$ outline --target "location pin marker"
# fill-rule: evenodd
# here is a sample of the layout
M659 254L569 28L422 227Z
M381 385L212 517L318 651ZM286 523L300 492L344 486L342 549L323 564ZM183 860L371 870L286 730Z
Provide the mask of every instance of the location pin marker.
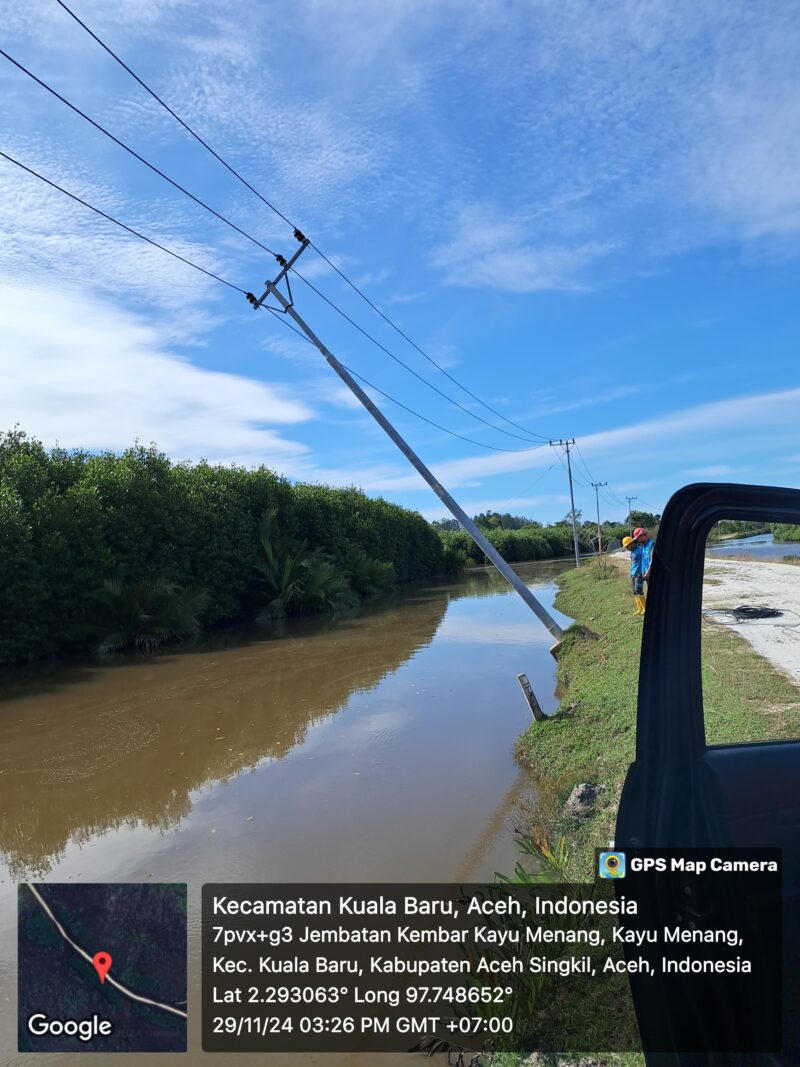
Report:
M112 957L107 952L99 951L93 957L92 962L99 977L102 985L108 972L112 964Z

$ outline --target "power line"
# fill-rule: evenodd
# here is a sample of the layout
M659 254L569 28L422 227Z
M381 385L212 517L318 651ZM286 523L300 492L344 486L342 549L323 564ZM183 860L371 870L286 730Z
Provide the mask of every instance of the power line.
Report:
M604 492L600 492L604 499L607 504L611 507L616 508L620 506L624 507L625 506L623 502L613 500L611 496Z
M447 434L473 445L490 450L516 454L521 452L536 451L544 445L536 445L529 449L506 449L486 444L457 433L439 424L400 401L375 385L346 364L342 364L349 373L388 400L419 419ZM284 318L278 310L263 303L261 307L272 313L288 328L305 342L315 347L308 337Z
M287 224L295 228L288 218L274 205L260 193L220 155L191 127L146 83L96 34L61 0L56 0L65 12L69 15L149 94L193 137L208 151L233 175Z
M476 414L445 393L406 363L369 333L325 295L321 290L300 273L297 269L293 267L293 273L308 287L343 318L382 351L416 378L450 403L471 417L491 428L510 437L520 440L529 441L531 437L523 438L500 427Z
M571 478L586 488L590 487L589 483L581 476L579 472L571 468L568 471L568 464L565 464L563 458L559 455L559 461L566 472L571 473Z
M538 477L528 484L520 492L518 496L507 503L505 507L509 508L523 499L526 493L542 481L545 476L555 467L556 463L553 463L542 472Z
M60 186L31 168L4 152L0 151L0 156L81 205L131 234L220 283L246 296L245 290L197 264L136 230Z
M533 437L546 441L545 437L511 420L487 404L465 386L438 363L392 320L328 257L322 251L312 240L309 244L321 257L374 311L418 352L444 375L487 410L510 425Z
M274 257L277 253L224 216L146 159L75 105L6 52L0 48L0 54L21 71L100 132L171 185L232 229Z
M580 461L589 479L590 483L594 482L594 478L580 450L579 446L576 441L575 445L575 449L578 455Z
M535 451L545 446L543 445L535 445L528 449L507 449L482 443L449 430L412 409L383 391L365 378L350 368L343 364L348 372L388 400L438 429L471 444L495 451L516 454Z
M18 160L4 152L0 151L0 156L29 174L103 218L154 247L222 284L246 296L245 290L150 238L98 208L22 163ZM528 449L505 449L475 440L448 429L411 408L382 390L348 367L349 372L390 401L416 417L443 432L475 446L494 451L509 453L516 453L534 451L543 446L538 445ZM289 328L304 340L308 340L301 332L282 319Z
M0 54L21 71L100 132L171 185L232 229L271 255L276 256L274 251L224 216L157 167L71 102L56 90L0 48ZM510 432L492 423L471 411L439 389L378 341L341 309L314 285L295 270L296 275L332 308L381 350L416 378L450 403L471 417L504 435L525 441L530 439Z
M79 18L63 0L56 0L60 7L92 37L121 67L201 145L239 181L273 212L294 230L298 229L286 215L264 196L216 151L182 118L115 52L84 21ZM310 241L311 246L332 269L390 326L436 368L475 401L498 418L531 437L546 441L545 437L513 421L489 405L447 371L396 324L314 243Z

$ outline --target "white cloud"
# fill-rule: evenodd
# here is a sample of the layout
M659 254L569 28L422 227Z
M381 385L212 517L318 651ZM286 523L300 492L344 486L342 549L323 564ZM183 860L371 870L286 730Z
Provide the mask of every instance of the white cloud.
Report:
M616 455L631 462L642 462L646 450L668 443L671 458L695 455L700 441L711 437L724 448L734 448L737 440L730 435L735 432L742 439L744 430L751 431L759 427L769 428L773 439L781 426L792 440L795 435L797 407L800 402L800 389L789 389L784 391L740 397L695 406L623 427L581 437L580 446L587 463L592 464L594 456ZM447 485L496 474L544 466L553 461L550 450L540 449L533 452L524 452L506 455L472 457L437 465L436 473ZM635 455L629 452L635 447Z
M1 382L0 427L7 429L17 424L49 445L58 441L63 447L122 450L138 439L145 443L153 441L173 458L281 466L303 459L307 447L281 435L275 428L296 425L313 417L311 409L293 399L284 389L231 374L204 369L163 349L159 332L130 313L83 293L8 285L0 290L0 316L4 341L0 363Z
M771 443L778 446L781 440L796 441L796 415L800 398L800 387L779 392L733 398L699 405L618 428L580 437L581 454L592 467L599 462L646 469L650 466L695 458L699 450L713 447L716 451L740 447L745 455L752 456L753 432L759 429L769 430ZM553 462L553 450L545 447L514 453L473 457L428 464L434 473L449 490L480 484L493 477L514 472L550 466ZM358 484L371 491L396 492L422 489L425 484L419 475L405 467L385 464L379 467L365 467L351 471L327 470L319 472L334 484ZM616 487L619 491L653 487L654 482L636 480Z

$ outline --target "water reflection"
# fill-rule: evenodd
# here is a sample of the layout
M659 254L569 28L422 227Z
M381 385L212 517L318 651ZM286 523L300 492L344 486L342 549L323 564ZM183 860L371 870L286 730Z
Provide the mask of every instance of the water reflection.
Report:
M31 678L26 695L18 677L9 679L0 716L0 777L3 801L0 846L14 878L46 872L69 838L81 843L100 832L140 823L162 831L186 817L191 805L189 793L211 780L224 781L239 771L270 759L279 759L305 738L310 725L343 708L354 692L369 690L430 642L444 616L448 598L440 594L408 596L407 601L344 621L300 620L274 629L260 639L225 647L225 637L205 650L120 663L113 666L93 664L50 673L43 684Z
M725 558L731 556L741 556L754 559L781 561L784 556L800 553L800 543L792 542L775 542L772 533L767 533L743 538L729 539L721 543L712 544L707 547L708 554L714 557Z

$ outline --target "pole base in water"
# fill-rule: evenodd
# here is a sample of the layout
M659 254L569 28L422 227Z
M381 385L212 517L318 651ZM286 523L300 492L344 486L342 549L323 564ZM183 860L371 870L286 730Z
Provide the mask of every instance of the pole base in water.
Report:
M575 624L566 631L563 638L554 643L549 649L550 654L558 661L561 649L565 637L573 634L588 640L599 640L600 636L583 624Z

